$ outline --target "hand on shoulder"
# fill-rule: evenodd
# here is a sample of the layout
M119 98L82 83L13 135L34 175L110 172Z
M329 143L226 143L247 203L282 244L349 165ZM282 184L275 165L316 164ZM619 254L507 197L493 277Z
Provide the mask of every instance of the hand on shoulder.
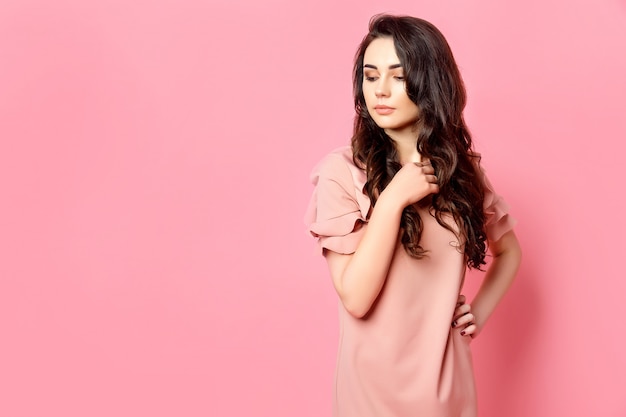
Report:
M402 208L415 203L427 196L439 192L438 180L436 176L433 168L429 161L417 163L407 163L398 171L383 193L389 195L392 200L402 204Z

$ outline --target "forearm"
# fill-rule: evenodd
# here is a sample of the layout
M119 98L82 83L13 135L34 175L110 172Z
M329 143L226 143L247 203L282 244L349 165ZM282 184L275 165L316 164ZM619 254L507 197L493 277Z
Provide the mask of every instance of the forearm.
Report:
M521 259L521 250L513 232L511 232L503 237L504 242L498 242L504 249L494 254L494 258L488 270L476 296L471 304L472 313L475 317L475 322L479 332L483 327L495 309L510 287L517 273Z
M397 243L402 209L398 204L394 204L391 199L387 199L383 191L372 212L364 235L355 252L350 259L339 279L338 291L344 305L354 316L361 317L367 313L383 287Z
M401 218L404 207L417 202L426 196L438 192L437 178L431 163L406 163L396 174L378 198L370 216L367 227L354 253L349 255L342 255L328 250L326 255L335 287L345 308L356 317L363 317L370 309L382 289L397 245Z

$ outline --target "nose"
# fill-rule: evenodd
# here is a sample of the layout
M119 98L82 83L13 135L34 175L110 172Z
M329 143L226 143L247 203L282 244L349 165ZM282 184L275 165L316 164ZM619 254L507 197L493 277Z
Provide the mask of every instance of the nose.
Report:
M388 97L389 95L389 89L386 77L380 77L376 85L375 91L376 97L380 98L383 97Z

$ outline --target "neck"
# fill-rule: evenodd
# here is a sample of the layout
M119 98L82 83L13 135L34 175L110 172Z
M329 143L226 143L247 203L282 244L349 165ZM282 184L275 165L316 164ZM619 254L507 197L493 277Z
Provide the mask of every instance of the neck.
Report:
M411 131L399 133L386 131L387 135L394 141L395 147L398 154L399 161L402 166L408 163L421 162L422 159L420 154L417 149L417 132L411 130Z

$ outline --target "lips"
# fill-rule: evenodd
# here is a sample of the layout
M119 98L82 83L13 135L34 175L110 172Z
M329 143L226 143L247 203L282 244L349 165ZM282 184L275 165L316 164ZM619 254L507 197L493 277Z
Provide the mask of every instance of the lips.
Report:
M392 112L396 109L385 105L376 105L374 108L375 111L380 115L388 115L392 113Z

